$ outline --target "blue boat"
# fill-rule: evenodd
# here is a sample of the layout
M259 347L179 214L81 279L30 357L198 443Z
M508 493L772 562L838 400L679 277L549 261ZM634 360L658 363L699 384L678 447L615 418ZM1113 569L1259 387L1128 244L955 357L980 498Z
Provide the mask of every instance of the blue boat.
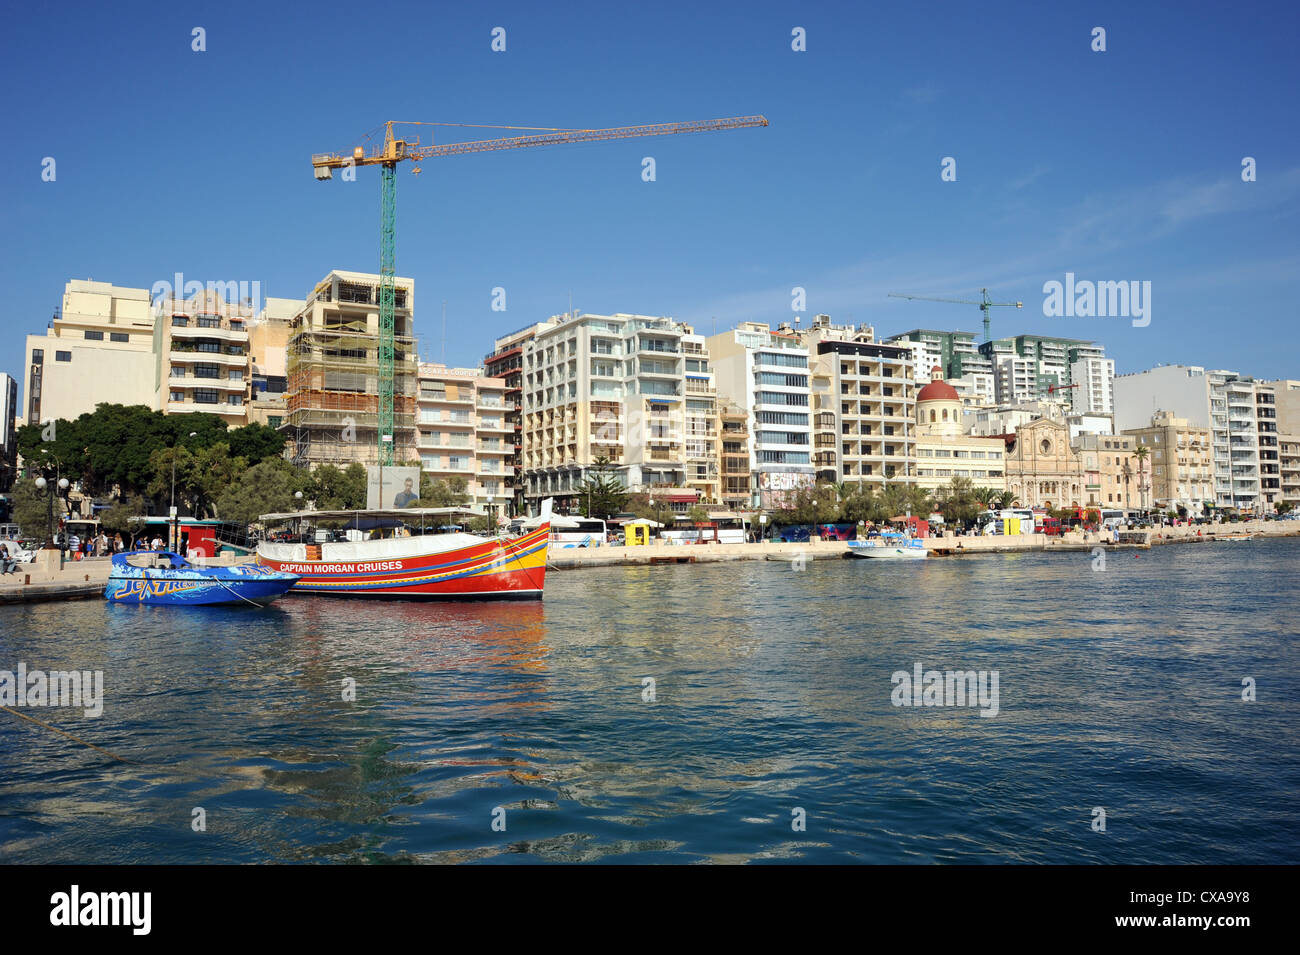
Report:
M257 564L245 564L229 566L195 566L176 553L165 551L133 551L114 555L104 596L109 602L182 606L201 606L225 604L251 604L265 606L284 594L300 579L299 575L279 572Z
M855 557L881 559L924 559L928 556L924 540L908 537L900 533L887 531L882 533L878 537L867 540L854 540L848 542L848 553Z

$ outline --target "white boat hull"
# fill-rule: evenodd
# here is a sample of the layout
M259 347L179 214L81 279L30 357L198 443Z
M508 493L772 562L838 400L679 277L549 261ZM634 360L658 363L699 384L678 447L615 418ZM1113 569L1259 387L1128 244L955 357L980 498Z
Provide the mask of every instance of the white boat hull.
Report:
M924 559L929 555L924 546L908 545L881 544L875 541L860 542L854 541L849 543L849 553L855 557L873 559L909 560Z

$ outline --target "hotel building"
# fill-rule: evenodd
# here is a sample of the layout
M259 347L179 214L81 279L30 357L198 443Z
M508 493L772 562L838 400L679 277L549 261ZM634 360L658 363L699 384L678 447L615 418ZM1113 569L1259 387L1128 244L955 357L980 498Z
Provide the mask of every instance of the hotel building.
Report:
M1151 502L1150 486L1152 471L1150 459L1142 466L1132 454L1139 441L1131 435L1094 434L1088 433L1074 437L1074 449L1079 456L1084 473L1084 492L1087 506L1119 508L1136 508L1149 506Z
M503 482L511 501L510 510L512 515L526 513L523 443L524 405L524 381L523 362L524 346L552 322L535 323L496 339L493 352L484 359L485 375L503 379L506 387L505 394L506 405L504 417L510 431L508 441L511 451L502 464L508 469Z

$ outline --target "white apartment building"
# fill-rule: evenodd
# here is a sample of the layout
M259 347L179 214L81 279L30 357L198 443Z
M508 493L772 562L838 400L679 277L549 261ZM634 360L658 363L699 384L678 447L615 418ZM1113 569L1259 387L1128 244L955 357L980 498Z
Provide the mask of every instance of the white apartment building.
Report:
M765 323L743 322L734 329L706 339L713 364L719 397L741 408L750 416L749 452L755 505L764 508L780 507L797 489L815 484L815 471L812 461L812 431L808 349L787 324L774 331Z
M1001 354L995 360L995 399L998 405L1009 405L1034 400L1039 397L1038 378L1038 360L1031 358L1023 357L1012 354Z
M101 402L157 408L158 371L154 338L155 321L148 289L117 287L110 283L74 279L66 284L61 308L48 324L45 335L26 335L24 417L27 423L38 423L60 418L70 420L94 411Z
M1125 430L1144 427L1157 410L1168 411L1196 426L1209 428L1211 438L1216 506L1231 507L1244 511L1255 511L1266 505L1261 496L1258 418L1255 381L1231 371L1211 371L1199 366L1167 365L1115 377L1116 427Z
M708 355L694 349L702 341L688 325L666 318L617 313L613 315L574 314L555 318L523 345L523 447L525 495L530 511L536 512L542 498L555 497L558 510L577 510L579 489L598 456L607 458L626 487L632 490L649 492L680 511L699 500L699 493L687 487L686 340L696 375L692 388L699 388L701 367L707 367ZM697 404L690 415L699 429L704 412ZM694 393L697 400L708 398L708 387Z
M1069 366L1070 383L1075 386L1071 390L1072 409L1077 413L1109 415L1114 413L1114 360L1098 357L1081 357Z
M506 481L514 474L509 460L513 453L513 426L506 421L506 383L502 378L486 377L481 369L452 368L440 363L420 363L418 375L417 412L417 448L422 470L437 480L464 479L472 506L487 508L489 513L503 514L512 496Z
M17 402L17 381L6 373L0 373L0 493L8 494L16 477L17 455L16 430L19 416Z

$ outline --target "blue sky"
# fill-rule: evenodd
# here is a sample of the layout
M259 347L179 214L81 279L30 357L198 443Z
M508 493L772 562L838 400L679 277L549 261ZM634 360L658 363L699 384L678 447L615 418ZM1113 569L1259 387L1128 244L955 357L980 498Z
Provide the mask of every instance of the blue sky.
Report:
M447 301L446 360L475 365L498 335L568 308L677 316L707 333L742 320L789 321L793 286L806 288L808 312L874 325L881 336L917 327L979 329L977 308L887 299L888 291L975 298L981 286L1027 307L995 311L994 335L1038 332L1102 341L1122 373L1165 361L1199 364L1270 377L1300 377L1300 126L1296 118L1298 5L1279 3L1236 8L1199 3L898 4L656 3L281 5L227 3L27 5L10 8L0 49L10 156L0 180L0 261L6 288L0 325L0 369L21 378L23 335L43 330L70 277L144 288L182 271L187 279L260 282L264 295L301 297L330 269L379 270L379 172L368 167L353 182L313 180L310 154L347 149L384 119L564 127L604 127L764 113L769 128L510 151L426 161L418 178L402 166L398 181L397 270L416 279L416 329L426 361L442 357L441 303ZM1135 329L1126 318L1045 318L1043 284L1070 271L1081 279L1151 281L1151 325ZM1106 28L1106 53L1090 50L1092 27ZM956 158L957 182L941 182L940 161ZM506 28L506 53L489 49L494 26ZM807 29L807 52L791 51L793 27ZM657 181L641 181L642 157L656 158ZM1256 158L1257 182L1241 182L1244 156ZM41 181L43 157L57 159L57 181ZM206 53L190 50L194 26L206 29ZM505 287L507 311L492 311L492 288Z

